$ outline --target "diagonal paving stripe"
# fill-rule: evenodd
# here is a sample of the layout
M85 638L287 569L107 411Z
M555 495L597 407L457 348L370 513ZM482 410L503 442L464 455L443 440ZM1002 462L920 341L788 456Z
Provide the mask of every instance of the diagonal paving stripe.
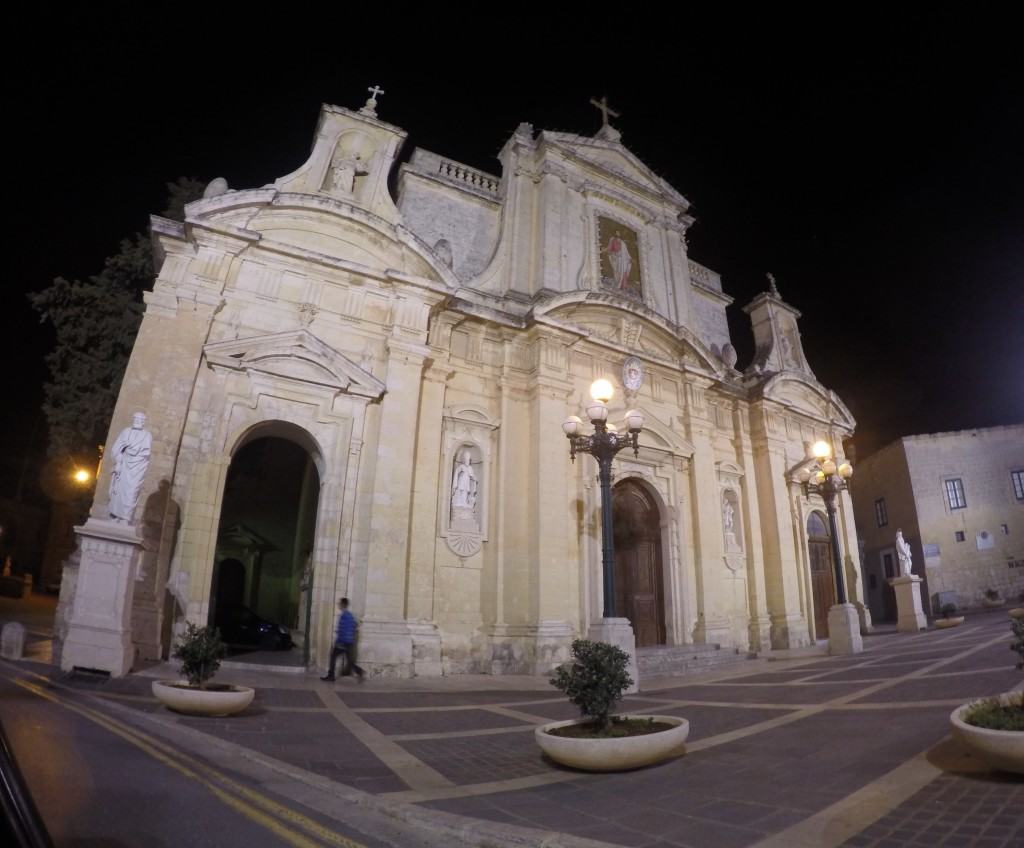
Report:
M415 791L426 791L454 787L454 783L407 751L356 714L331 691L318 689L317 693L329 713L372 752L379 760Z

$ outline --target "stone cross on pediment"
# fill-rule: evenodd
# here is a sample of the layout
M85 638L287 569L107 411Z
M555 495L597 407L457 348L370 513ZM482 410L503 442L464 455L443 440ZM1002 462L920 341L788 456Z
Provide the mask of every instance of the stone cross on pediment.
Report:
M372 116L376 116L377 96L387 93L377 85L373 85L367 89L371 96L367 100L360 112Z
M609 127L608 116L621 117L620 113L615 111L608 105L606 96L603 96L599 102L596 98L590 98L590 103L598 109L602 114L602 128Z

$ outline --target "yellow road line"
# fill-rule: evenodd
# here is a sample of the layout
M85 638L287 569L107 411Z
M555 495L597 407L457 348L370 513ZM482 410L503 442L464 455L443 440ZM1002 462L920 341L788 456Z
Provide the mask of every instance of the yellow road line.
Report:
M221 772L186 755L154 737L88 707L72 703L24 679L12 679L13 683L40 697L53 702L90 720L129 742L182 775L203 785L223 803L265 828L296 848L321 848L320 844L288 828L280 819L298 827L322 842L337 848L366 848L362 844L349 839L325 827L318 822L289 807L276 802L262 793L238 783Z

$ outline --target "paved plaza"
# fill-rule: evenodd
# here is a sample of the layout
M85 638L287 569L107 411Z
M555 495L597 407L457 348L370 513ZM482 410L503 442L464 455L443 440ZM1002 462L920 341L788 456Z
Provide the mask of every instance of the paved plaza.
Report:
M149 693L152 678L173 674L171 666L156 667L120 680L97 682L66 677L37 660L19 665L102 701L105 707L211 757L229 750L301 783L338 792L353 800L435 828L447 827L480 844L674 846L1016 846L1024 844L1024 782L988 771L948 737L950 710L968 699L1024 686L1024 676L1015 669L1006 610L970 615L962 627L915 634L881 633L865 639L865 653L849 657L825 657L822 648L793 652L787 660L756 660L719 675L646 681L640 694L623 699L623 711L685 716L691 728L685 756L663 765L622 774L587 775L561 768L543 759L532 737L536 724L575 716L574 708L543 679L469 676L435 679L322 682L312 674L259 673L229 667L217 679L258 685L255 704L237 718L191 719L167 712Z

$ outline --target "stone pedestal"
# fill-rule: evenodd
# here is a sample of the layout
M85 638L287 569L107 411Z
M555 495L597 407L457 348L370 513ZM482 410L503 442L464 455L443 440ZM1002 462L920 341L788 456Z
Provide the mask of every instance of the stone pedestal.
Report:
M415 676L413 638L408 621L402 620L367 619L360 622L357 649L357 662L371 676L410 678Z
M923 610L920 591L921 578L915 575L905 575L891 579L890 583L895 590L898 613L898 632L914 632L927 629L927 621Z
M413 670L414 676L442 676L441 638L437 626L431 622L409 622L408 627L412 638L413 664Z
M135 654L132 638L131 617L135 580L144 544L143 539L136 535L134 526L90 518L85 525L73 528L80 538L80 562L67 635L61 653L61 668L65 671L80 668L110 672L113 677L122 677L131 670Z
M628 618L605 618L591 625L587 634L588 640L596 642L604 642L615 645L624 651L629 655L628 673L635 683L626 690L626 694L632 694L639 691L640 677L636 657L635 635Z
M829 609L828 617L829 639L829 655L848 655L863 652L863 643L860 631L860 622L857 610L854 604L848 603L835 605Z
M0 634L0 655L5 659L18 660L22 659L25 642L25 626L18 622L9 622L4 625Z

